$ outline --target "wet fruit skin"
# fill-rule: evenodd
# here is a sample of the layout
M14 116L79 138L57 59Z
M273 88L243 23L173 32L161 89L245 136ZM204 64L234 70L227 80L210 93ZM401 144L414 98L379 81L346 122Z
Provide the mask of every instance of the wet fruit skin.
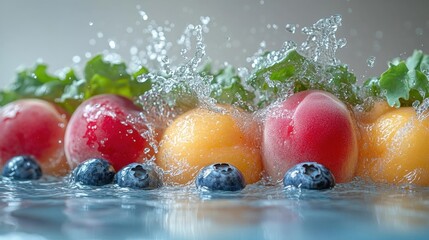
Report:
M118 186L128 188L146 190L150 190L158 188L162 186L162 181L158 173L153 166L146 164L135 163L131 163L119 171L115 174L114 182L118 184Z
M103 159L97 158L93 158L85 161L78 165L72 172L71 177L71 181L75 183L79 183L83 185L94 186L100 186L112 183L116 172L112 165L107 161Z
M8 104L0 108L0 166L4 166L5 162L15 156L22 155L30 155L35 157L39 162L45 175L63 176L69 173L70 169L67 163L64 152L64 139L65 131L68 120L65 112L53 104L46 101L35 99L23 99Z
M321 190L333 188L335 185L335 179L330 170L324 166L315 162L306 162L304 163L300 163L296 165L287 171L283 179L283 183L285 187L292 186L298 188L314 190Z
M195 182L198 189L205 191L239 191L245 188L246 184L243 176L241 172L237 168L232 165L224 163L218 163L207 166L201 169L197 177Z
M110 162L116 170L120 170L125 166L134 162L142 162L150 157L151 151L145 153L145 149L149 148L149 141L141 135L148 128L141 121L139 117L139 108L135 106L131 100L117 95L106 94L96 96L89 99L80 105L73 114L70 120L66 131L65 140L65 151L69 164L73 167L89 158L103 158Z
M260 180L262 170L263 170L260 151L260 128L258 123L254 121L250 115L240 110L228 107L218 105L219 110L215 111L202 108L196 108L185 113L180 116L165 130L156 159L157 164L165 171L164 178L164 182L180 184L187 184L194 180L199 170L208 165L222 162L231 164L238 168L244 176L246 183L254 183Z
M331 170L337 182L348 182L354 177L358 155L357 130L354 119L347 106L330 93L316 90L308 90L293 95L281 103L269 109L265 121L263 132L262 150L265 170L274 181L280 181L283 177L286 171L295 165L302 162L313 161L322 164Z
M42 169L37 161L34 157L26 155L22 155L20 156L16 156L7 161L2 171L2 175L11 179L20 181L31 180L36 180L42 178Z
M427 143L429 138L429 118L419 120L414 109L410 107L392 108L387 106L387 103L376 103L375 107L368 113L374 117L368 119L365 115L359 118L360 137L359 152L359 161L357 175L365 179L370 179L377 182L396 184L411 184L423 186L429 186L429 148Z

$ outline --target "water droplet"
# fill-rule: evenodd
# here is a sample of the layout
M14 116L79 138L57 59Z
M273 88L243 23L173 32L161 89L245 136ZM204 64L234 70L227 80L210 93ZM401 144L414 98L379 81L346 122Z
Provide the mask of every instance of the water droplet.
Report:
M94 23L93 22L89 22L89 26L93 26Z
M102 32L98 32L97 35L98 38L103 38L104 34Z
M138 53L138 48L136 46L132 46L130 49L130 54L133 55L137 55Z
M139 11L140 16L141 16L144 21L148 20L148 15L143 11Z
M90 39L89 42L90 45L94 46L96 44L96 40L94 39Z
M89 52L86 52L85 55L86 58L91 58L92 56L93 55Z
M146 74L143 75L139 76L138 75L137 80L138 82L142 83L146 82L150 80L150 75Z
M264 0L260 0L259 4L260 2L260 5L264 5L265 3L265 1Z
M76 64L77 64L81 61L81 57L79 56L74 56L72 59L72 61Z
M111 40L110 39L108 43L109 45L109 46L111 49L115 49L116 48L116 44L115 41Z
M200 19L202 24L205 25L209 24L210 20L211 20L210 17L207 16L203 17L205 16L201 16Z
M367 65L372 68L374 67L376 57L374 56L370 56L367 60Z
M286 24L285 28L286 28L287 31L293 34L295 33L298 26L297 24Z
M346 46L347 42L348 41L344 38L342 38L338 40L337 44L338 48L342 48Z

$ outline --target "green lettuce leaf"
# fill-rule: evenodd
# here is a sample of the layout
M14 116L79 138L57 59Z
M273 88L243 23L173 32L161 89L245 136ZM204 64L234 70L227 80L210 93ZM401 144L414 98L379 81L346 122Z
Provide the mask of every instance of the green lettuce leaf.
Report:
M150 81L146 81L143 83L138 82L139 76L148 73L147 69L143 67L138 71L131 75L127 72L127 68L126 64L122 62L118 63L112 63L104 60L102 55L98 55L88 61L86 65L84 71L86 82L84 89L84 98L87 99L95 95L108 93L121 95L130 98L141 95L152 87Z
M64 108L67 112L71 113L85 100L95 95L108 93L121 95L129 98L133 98L139 96L151 88L151 80L140 82L139 77L149 72L147 68L142 67L137 71L131 74L127 72L127 67L124 62L116 63L112 63L104 60L102 55L98 55L88 61L84 69L84 79L79 78L72 69L68 69L60 76L53 75L48 72L48 66L44 64L38 64L33 68L26 69L18 72L15 80L11 86L7 89L0 91L0 105L2 106L13 101L24 98L38 98L52 102Z
M238 75L233 67L229 65L224 68L219 70L215 73L212 73L211 66L207 64L204 70L203 68L202 74L206 76L211 76L211 80L210 84L211 90L211 97L217 100L218 103L227 104L234 104L244 109L249 110L249 109L253 103L255 96L253 92L246 88L242 80Z
M37 64L34 68L23 70L17 73L17 77L14 83L10 87L9 89L0 91L0 105L4 105L10 102L23 98L38 98L53 102L58 102L67 86L78 79L77 78L73 70L68 70L63 77L60 77L49 74L47 65L43 64Z
M314 62L309 60L300 54L295 50L290 50L283 59L269 66L257 70L249 79L249 83L255 90L259 92L258 106L262 107L276 100L280 95L285 94L284 90L291 90L294 92L298 92L310 89L316 89L328 91L335 95L341 100L350 104L355 105L363 102L359 96L359 88L356 84L356 76L348 70L347 66L338 65L334 66L322 66Z
M366 81L363 86L364 90L370 96L380 97L386 100L390 106L401 107L412 106L414 102L418 101L421 102L429 96L429 83L428 79L429 71L429 55L424 54L421 50L415 50L411 56L405 60L396 59L389 64L389 68L378 78L373 78Z

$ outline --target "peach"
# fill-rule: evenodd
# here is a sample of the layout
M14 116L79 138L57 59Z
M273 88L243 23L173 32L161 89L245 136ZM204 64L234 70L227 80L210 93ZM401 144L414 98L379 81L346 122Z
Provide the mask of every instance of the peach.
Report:
M357 175L365 179L370 179L376 182L399 184L413 184L423 186L429 186L429 149L427 145L427 139L429 139L429 118L419 119L415 111L412 107L390 108L387 104L377 103L373 109L367 114L374 115L373 121L363 121L359 118L360 122L361 138L359 150L359 159ZM380 113L380 105L385 110Z
M6 161L15 156L20 155L32 155L38 160L42 168L43 174L62 176L69 172L69 168L65 157L63 140L67 123L67 117L64 111L53 104L44 100L32 99L23 99L7 104L0 109L0 166L4 165Z
M313 90L309 90L294 94L284 101L268 109L267 115L264 123L262 149L264 166L266 171L273 181L278 181L282 179L286 171L297 163L312 161L320 163L330 169L334 176L337 182L346 182L351 180L354 176L355 170L357 163L358 152L357 133L354 119L351 113L345 104L331 94L323 91Z
M194 180L199 170L208 165L216 163L228 163L233 165L239 169L243 174L245 181L249 184L257 182L261 177L262 167L262 163L260 151L260 131L259 124L253 119L251 115L240 110L230 107L218 106L216 111L200 108L193 109L181 115L165 130L156 159L157 164L165 171L164 178L166 183L185 184Z
M102 158L110 162L117 172L128 164L135 162L143 162L149 159L154 151L150 145L150 140L147 126L140 117L140 109L129 99L121 96L110 94L105 94L92 97L84 102L76 109L69 122L65 136L65 151L69 164L73 167L90 158Z

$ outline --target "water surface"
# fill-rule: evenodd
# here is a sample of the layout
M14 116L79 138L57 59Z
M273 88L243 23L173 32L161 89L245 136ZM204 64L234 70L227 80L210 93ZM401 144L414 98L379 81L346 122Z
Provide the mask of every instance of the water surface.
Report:
M334 189L326 191L308 191L293 189L285 189L281 186L249 185L241 193L225 194L208 194L197 192L194 186L182 187L164 187L158 190L144 191L124 189L113 185L97 188L70 185L67 181L55 179L45 179L33 182L12 182L3 178L0 182L0 239L186 239L420 239L426 239L429 234L429 188L399 187L372 184L356 180L348 184L339 184Z

